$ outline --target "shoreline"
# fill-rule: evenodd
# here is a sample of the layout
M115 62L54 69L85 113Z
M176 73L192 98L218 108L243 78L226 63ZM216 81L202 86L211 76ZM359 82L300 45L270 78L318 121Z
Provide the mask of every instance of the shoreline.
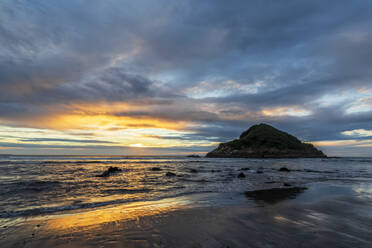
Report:
M1 230L0 243L1 247L118 247L299 247L322 247L326 246L339 247L366 247L372 245L372 216L369 211L372 204L370 188L371 182L359 184L351 183L318 182L309 184L307 190L300 194L294 199L288 199L272 204L247 198L243 195L231 195L231 201L226 201L228 194L208 193L201 193L147 202L138 202L98 208L92 210L64 213L60 215L46 215L29 218L19 219L9 226ZM221 205L219 200L224 200L225 204ZM210 203L215 198L215 204Z

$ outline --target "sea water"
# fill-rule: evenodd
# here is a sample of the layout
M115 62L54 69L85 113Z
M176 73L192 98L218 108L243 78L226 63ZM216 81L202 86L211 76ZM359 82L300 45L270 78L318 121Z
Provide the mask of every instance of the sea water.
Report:
M86 211L94 208L126 203L157 200L191 194L204 193L229 194L229 200L234 201L234 196L241 196L245 191L275 187L283 187L284 182L291 185L304 185L315 182L336 181L346 184L351 183L358 186L361 194L372 195L372 190L368 187L364 187L366 182L372 182L372 158L338 158L316 159L253 159L193 158L177 156L168 157L162 156L131 157L111 156L0 156L0 224L7 223L13 218L26 218L32 216L51 214L61 214L74 210ZM96 177L111 166L119 167L122 171L107 177ZM206 200L205 204L223 204L223 200L218 201ZM279 172L280 167L287 167L291 172ZM173 172L175 176L166 176L166 172ZM239 173L244 173L245 178L238 178Z

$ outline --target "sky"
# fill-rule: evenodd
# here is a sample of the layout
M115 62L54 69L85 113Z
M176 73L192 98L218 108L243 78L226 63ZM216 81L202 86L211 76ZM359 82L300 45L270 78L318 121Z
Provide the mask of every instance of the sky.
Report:
M314 0L310 1L294 0L215 0L211 1L145 0L128 1L120 0L50 0L46 1L2 0L0 4L0 154L50 154L151 155L205 153L221 143L235 138L253 124L266 123L294 135L304 141L311 142L330 156L371 156L372 149L372 1L358 0Z

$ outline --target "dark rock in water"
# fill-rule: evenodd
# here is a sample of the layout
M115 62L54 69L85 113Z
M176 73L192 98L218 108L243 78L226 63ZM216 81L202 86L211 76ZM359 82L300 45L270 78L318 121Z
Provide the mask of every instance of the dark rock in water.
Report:
M281 167L278 171L283 172L290 172L290 170L289 169L285 167Z
M120 168L116 167L112 167L111 165L108 169L101 174L100 175L96 175L96 177L107 177L113 174L114 173L120 172L122 171Z
M109 173L119 172L123 170L119 169L121 168L115 167L110 166L108 170Z
M194 155L189 155L186 157L195 158L202 158L200 157L202 156L198 155L192 154Z
M309 143L304 143L295 137L287 133L281 131L267 124L259 124L251 127L240 135L239 139L224 143L222 143L214 150L208 153L205 157L234 157L257 158L319 158L324 158L326 155Z
M263 174L263 171L259 170L257 170L256 173L259 174Z
M240 174L239 173L237 177L240 178L245 178L246 177L244 173L242 171Z
M192 173L196 173L199 172L195 169L191 169L190 172Z
M250 168L249 167L245 167L240 169L242 171L250 170Z
M301 193L307 189L306 187L292 187L290 188L276 188L260 190L250 191L245 192L246 196L255 200L263 201L270 204L276 203L283 200L290 199L294 199L297 195Z
M288 183L283 183L283 186L288 187L290 187L292 185Z
M151 170L154 171L160 171L163 170L159 167L152 167Z
M168 177L172 177L176 176L176 174L171 172L167 172L166 175Z

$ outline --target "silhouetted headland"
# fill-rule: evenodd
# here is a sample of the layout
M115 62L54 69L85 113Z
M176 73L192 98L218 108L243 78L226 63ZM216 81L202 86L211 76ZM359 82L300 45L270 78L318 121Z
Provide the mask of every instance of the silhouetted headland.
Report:
M297 138L285 132L279 130L267 124L261 124L257 125L254 125L240 135L239 139L220 144L217 148L206 155L208 157L231 157L254 158L323 158L327 156L324 153L316 148L311 144L302 142Z

